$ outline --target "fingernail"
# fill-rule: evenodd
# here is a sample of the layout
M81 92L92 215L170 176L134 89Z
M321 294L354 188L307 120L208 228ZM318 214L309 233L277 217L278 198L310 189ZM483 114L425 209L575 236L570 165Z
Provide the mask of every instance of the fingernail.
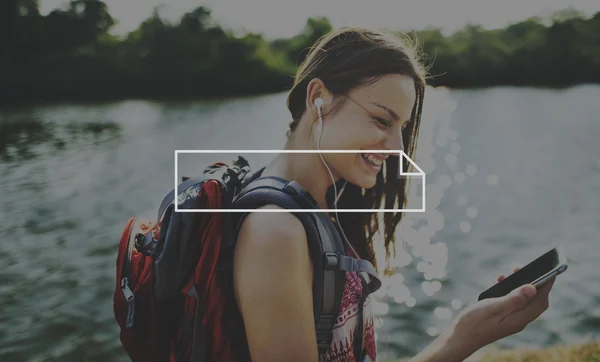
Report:
M526 297L531 298L535 296L536 292L535 288L531 286L524 286L521 290L521 291Z

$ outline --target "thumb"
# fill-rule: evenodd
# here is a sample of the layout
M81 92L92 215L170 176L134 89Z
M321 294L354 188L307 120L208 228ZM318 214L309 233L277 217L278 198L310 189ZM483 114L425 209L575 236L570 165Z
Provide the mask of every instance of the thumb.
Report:
M536 289L532 284L528 284L518 288L517 288L507 295L502 297L502 301L503 309L507 312L512 312L520 309L524 307L534 298L537 293Z

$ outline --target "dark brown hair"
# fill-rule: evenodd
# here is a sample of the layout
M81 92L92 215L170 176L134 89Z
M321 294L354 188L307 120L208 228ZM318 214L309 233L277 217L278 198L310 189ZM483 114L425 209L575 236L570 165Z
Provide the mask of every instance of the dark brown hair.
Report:
M345 101L344 95L357 87L372 84L385 75L394 74L403 74L415 80L416 100L412 113L411 122L403 132L403 140L406 154L412 159L414 155L421 117L426 80L425 71L418 59L415 46L406 35L361 28L349 28L345 27L324 36L312 47L297 72L294 83L287 100L287 106L293 118L288 135L292 135L306 109L307 85L313 78L320 78L334 97L334 104L323 112L323 116L335 112ZM354 208L369 209L379 209L383 202L386 209L403 207L406 203L406 179L398 179L399 157L388 157L375 185L372 189L363 189L349 183L338 203L338 209ZM373 239L380 231L379 213L366 213L339 213L339 223L361 257L370 261L377 267L379 263L375 259ZM385 212L383 218L383 238L386 252L385 271L388 272L389 260L395 257L395 230L402 217L402 213ZM402 170L409 170L411 165L406 160Z

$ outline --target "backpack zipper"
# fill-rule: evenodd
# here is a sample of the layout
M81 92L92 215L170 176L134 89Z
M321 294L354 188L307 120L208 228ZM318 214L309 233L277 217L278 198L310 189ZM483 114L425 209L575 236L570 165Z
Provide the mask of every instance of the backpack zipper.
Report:
M132 254L132 249L133 243L131 242L131 238L129 238L126 251L125 259L123 265L122 272L121 287L122 293L128 305L128 312L126 322L126 328L130 328L133 327L133 320L135 309L134 299L134 295L131 289L130 289L128 277L130 273L130 266Z

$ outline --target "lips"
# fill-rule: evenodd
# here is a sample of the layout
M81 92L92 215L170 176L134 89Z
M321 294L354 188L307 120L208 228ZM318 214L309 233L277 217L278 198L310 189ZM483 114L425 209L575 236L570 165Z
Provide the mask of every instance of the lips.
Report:
M362 153L361 155L364 160L369 164L375 167L380 167L383 163L388 157L388 155L382 154L366 153Z

